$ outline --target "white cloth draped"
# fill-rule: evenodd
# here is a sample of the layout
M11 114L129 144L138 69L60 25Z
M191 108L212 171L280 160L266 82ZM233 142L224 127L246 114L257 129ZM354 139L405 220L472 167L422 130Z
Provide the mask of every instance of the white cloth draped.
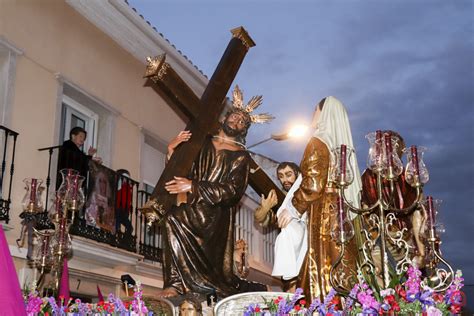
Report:
M333 162L334 158L332 150L343 144L354 150L350 164L354 173L354 181L345 191L345 196L352 205L359 208L360 206L360 192L362 188L361 178L354 147L350 124L346 110L344 106L339 100L332 96L327 96L325 100L323 107L316 125L316 129L313 136L321 140L326 144L331 155L331 162ZM351 219L355 218L357 214L350 212Z
M298 275L307 251L307 215L305 212L300 219L299 213L292 204L292 200L294 193L300 186L302 179L301 173L300 174L286 196L283 202L277 212L277 218L284 209L287 209L294 219L289 223L287 227L281 229L280 233L277 237L274 250L275 256L274 261L274 265L272 273L273 276L280 276L286 280L292 279Z

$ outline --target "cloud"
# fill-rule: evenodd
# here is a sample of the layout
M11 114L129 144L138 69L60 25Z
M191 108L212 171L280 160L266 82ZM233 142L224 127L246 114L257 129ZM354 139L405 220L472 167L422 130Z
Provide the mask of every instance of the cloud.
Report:
M281 132L293 121L309 121L315 104L326 95L335 95L347 105L360 166L364 168L368 146L364 137L366 133L379 129L394 129L405 138L407 145L415 144L429 147L424 158L432 176L425 188L427 193L444 200L439 218L445 225L447 231L443 238L442 253L458 267L464 269L467 282L474 282L474 261L466 255L473 237L474 211L472 200L474 193L474 90L472 86L474 79L474 46L472 14L473 1L370 1L333 1L329 2L299 1L293 2L275 1L227 3L216 2L178 5L168 2L159 10L141 10L168 38L208 75L211 75L230 37L228 30L238 25L244 25L258 45L249 51L236 80L248 97L262 93L265 100L261 110L271 112L278 117L271 125L252 127L248 137L248 144L252 144L276 132ZM277 160L300 161L305 142L268 142L253 149ZM132 5L139 7L140 1L132 1Z

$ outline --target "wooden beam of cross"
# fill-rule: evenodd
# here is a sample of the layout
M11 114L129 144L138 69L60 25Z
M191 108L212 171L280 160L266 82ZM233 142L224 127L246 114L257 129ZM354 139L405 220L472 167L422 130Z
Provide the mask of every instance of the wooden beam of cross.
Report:
M186 128L194 134L190 141L179 146L166 166L153 192L151 197L159 201L165 211L176 202L176 196L168 194L163 185L171 180L173 176L187 176L197 155L204 142L207 135L218 128L218 119L225 106L225 97L236 74L249 48L255 45L253 41L242 27L231 30L233 36L205 91L200 100L192 90L179 76L166 61L164 54L154 58L147 58L148 65L145 77L148 78L146 85L150 86L173 107L179 110L190 121ZM252 158L251 165L251 172L249 182L258 194L267 194L271 188L275 188L278 195L279 202L283 201L284 195Z
M266 173L256 162L253 158L251 158L250 165L249 185L255 190L258 195L263 195L267 196L270 191L274 189L277 195L278 200L277 205L273 207L273 211L276 212L285 198L285 194L283 192L273 181Z

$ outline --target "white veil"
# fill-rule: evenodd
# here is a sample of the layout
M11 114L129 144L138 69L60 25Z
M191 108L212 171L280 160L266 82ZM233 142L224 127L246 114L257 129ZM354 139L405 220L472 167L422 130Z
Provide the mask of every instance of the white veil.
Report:
M313 136L324 142L327 146L331 154L331 159L334 159L332 151L335 148L343 144L355 150L352 137L350 125L345 107L339 100L332 96L329 96L325 98L324 104L316 125L316 129ZM354 172L354 181L345 191L345 195L348 201L351 201L353 206L360 207L360 198L359 194L362 188L360 173L355 152L354 152L352 157L351 166ZM351 213L351 218L354 218L357 214Z

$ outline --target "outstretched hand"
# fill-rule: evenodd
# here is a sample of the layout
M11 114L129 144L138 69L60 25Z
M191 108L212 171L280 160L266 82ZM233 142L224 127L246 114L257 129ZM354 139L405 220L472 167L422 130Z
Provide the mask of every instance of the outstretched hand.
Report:
M185 131L187 130L183 131L182 131L173 139L171 141L168 145L168 157L172 157L171 156L178 145L182 144L181 143L189 141L190 137L191 139L192 133L189 131Z
M280 228L284 228L288 226L289 224L293 219L293 217L287 209L283 209L279 215L278 216L278 225Z
M175 176L173 180L170 181L165 184L165 189L171 194L175 194L191 192L192 185L192 181L189 179L181 177L177 177Z
M278 203L278 201L276 193L274 189L272 189L269 193L266 199L262 193L261 197L261 201L260 206L256 211L254 216L256 220L260 223L264 221L267 216L268 212Z
M266 199L263 195L262 197L261 204L263 208L270 209L277 205L278 201L277 194L276 196L276 192L273 188L269 193Z
M99 164L102 164L103 161L102 158L98 157L92 157L92 160Z
M91 146L90 146L88 150L88 155L93 156L97 151L97 149Z

